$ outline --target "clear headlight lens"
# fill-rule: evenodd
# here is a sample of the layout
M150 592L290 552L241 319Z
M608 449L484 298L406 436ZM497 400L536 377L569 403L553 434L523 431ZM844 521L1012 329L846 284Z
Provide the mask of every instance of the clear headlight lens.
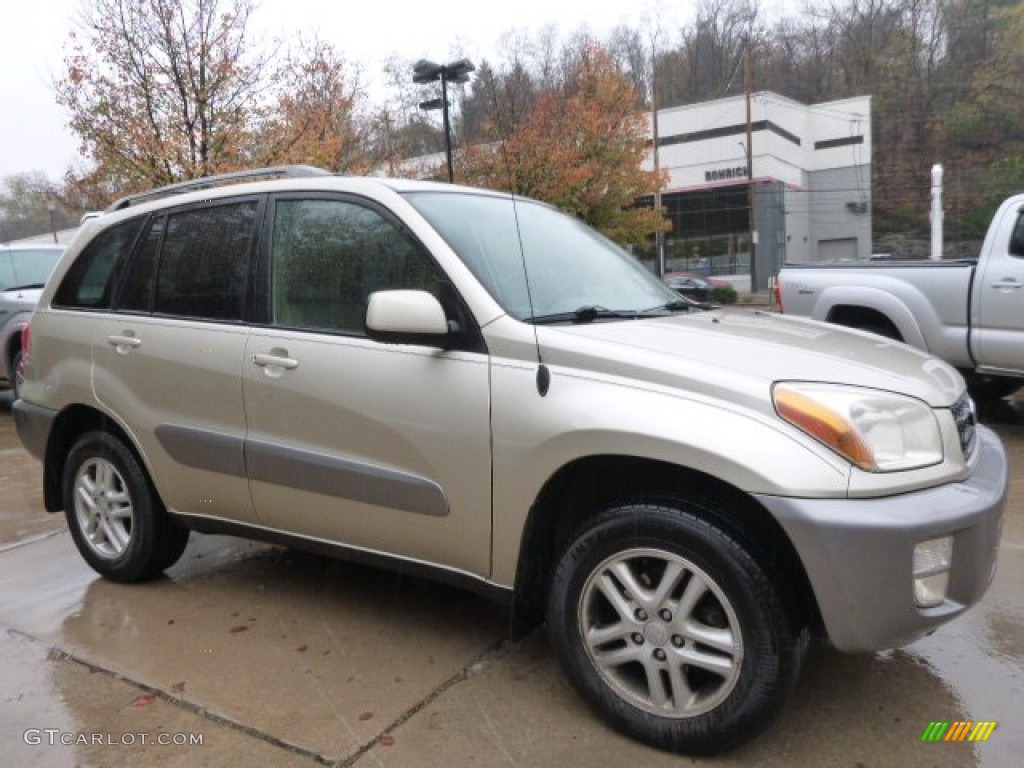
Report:
M862 469L873 472L884 472L913 469L940 463L943 458L942 440L938 422L932 409L922 401L906 396L883 391L849 386L817 383L786 382L774 385L773 398L777 413L784 419L821 442Z

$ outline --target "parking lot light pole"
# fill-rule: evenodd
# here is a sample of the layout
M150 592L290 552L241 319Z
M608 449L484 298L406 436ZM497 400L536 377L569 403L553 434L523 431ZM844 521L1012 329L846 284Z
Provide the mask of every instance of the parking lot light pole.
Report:
M449 82L461 84L469 81L469 73L476 69L470 60L465 58L446 64L440 64L424 59L419 60L413 67L413 83L423 84L440 80L442 88L441 98L420 102L419 107L425 110L442 108L448 177L451 184L454 180L447 86Z

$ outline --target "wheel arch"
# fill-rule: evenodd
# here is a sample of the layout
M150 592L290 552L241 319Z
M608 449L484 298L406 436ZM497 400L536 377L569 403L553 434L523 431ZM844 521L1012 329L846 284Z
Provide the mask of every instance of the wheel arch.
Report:
M75 404L63 409L55 419L47 442L44 459L44 476L43 480L45 509L49 512L57 512L64 509L63 484L64 469L69 452L77 440L84 434L91 431L105 432L116 436L135 457L150 483L149 469L133 442L123 428L114 420L97 409L81 404Z
M742 544L784 591L794 596L787 602L795 624L818 630L822 623L806 571L788 536L769 511L743 491L707 473L661 461L630 456L598 455L579 458L563 466L547 481L531 507L521 536L514 588L511 633L520 638L541 622L550 580L561 553L586 522L608 508L619 504L643 502L675 502L686 500L714 502L693 511Z

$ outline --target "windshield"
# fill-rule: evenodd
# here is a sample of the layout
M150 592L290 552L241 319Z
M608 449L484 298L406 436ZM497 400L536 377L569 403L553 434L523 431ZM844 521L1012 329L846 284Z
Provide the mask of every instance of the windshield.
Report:
M587 226L549 206L532 201L461 192L418 192L405 195L412 204L438 231L499 304L511 316L526 321L583 313L586 320L595 317L594 310L608 311L597 315L613 319L678 303L679 297L621 248ZM529 273L529 292L524 273L524 262Z
M0 291L33 286L42 287L62 254L63 248L9 249L0 249Z

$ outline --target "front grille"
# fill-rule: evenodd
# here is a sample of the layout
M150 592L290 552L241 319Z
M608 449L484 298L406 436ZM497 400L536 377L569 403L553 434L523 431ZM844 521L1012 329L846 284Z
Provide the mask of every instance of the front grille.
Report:
M964 393L954 404L951 409L959 436L960 444L964 457L968 459L972 456L976 446L976 427L977 421L974 403L965 391Z

